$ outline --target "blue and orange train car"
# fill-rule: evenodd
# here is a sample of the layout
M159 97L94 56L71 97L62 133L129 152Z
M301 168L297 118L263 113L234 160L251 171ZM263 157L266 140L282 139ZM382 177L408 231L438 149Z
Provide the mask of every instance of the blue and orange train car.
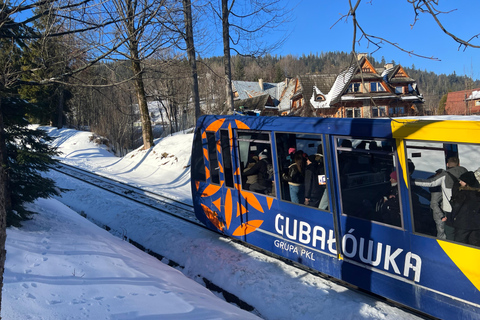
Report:
M478 319L480 315L480 248L474 243L460 243L441 235L430 208L430 190L414 186L414 180L431 178L437 169L445 169L447 159L456 156L467 170L474 171L480 167L480 122L473 118L451 119L353 119L231 116L211 116L202 116L197 123L192 152L192 195L197 218L211 229L271 252L374 293L436 317L447 319ZM314 207L305 204L302 197L298 204L292 201L290 184L283 178L292 162L293 151L306 157L313 155L318 163L317 180L323 192L320 204ZM250 163L256 163L260 154L274 173L267 177L269 185L265 190L251 191L245 172ZM393 189L397 198L397 210L387 216L382 208Z

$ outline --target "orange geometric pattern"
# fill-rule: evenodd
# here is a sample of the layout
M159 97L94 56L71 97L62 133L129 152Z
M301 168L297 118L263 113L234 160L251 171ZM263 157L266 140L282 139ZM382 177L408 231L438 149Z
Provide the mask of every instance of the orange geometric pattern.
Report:
M234 215L233 211L236 207L236 218L249 212L251 208L263 214L265 211L256 195L250 192L242 190L240 180L240 169L234 160L234 187L239 194L233 195L232 189L226 188L223 193L220 186L212 184L208 184L203 191L201 197L204 198L210 197L214 207L210 208L206 204L201 204L206 216L218 230L224 232L230 229ZM234 230L232 236L243 236L253 232L263 224L264 220L251 220L243 223ZM251 129L241 121L235 119L234 123L228 122L228 130L231 152L233 154L233 138L234 134L233 129ZM225 124L225 119L218 119L210 124L202 133L202 139L206 139L205 131L216 132ZM221 173L224 173L224 169L220 160L222 152L220 142L216 140L216 150L218 154L218 165ZM267 204L269 210L272 206L273 198L267 197ZM207 167L205 167L207 178L207 184L209 181L210 173ZM205 147L203 151L206 160L208 160L208 151ZM244 200L247 207L247 209L242 203ZM222 209L225 216L222 220ZM224 181L221 181L222 186Z
M241 236L246 235L253 232L259 227L261 226L261 224L265 221L261 220L252 220L247 223L245 223L241 225L234 231L232 235L235 236Z
M253 193L242 191L240 191L242 195L249 205L253 207L255 209L263 213L264 213L264 211L261 205L256 197Z
M224 230L224 225L218 218L218 214L203 204L201 204L202 207L208 219L214 224L217 229L223 232Z

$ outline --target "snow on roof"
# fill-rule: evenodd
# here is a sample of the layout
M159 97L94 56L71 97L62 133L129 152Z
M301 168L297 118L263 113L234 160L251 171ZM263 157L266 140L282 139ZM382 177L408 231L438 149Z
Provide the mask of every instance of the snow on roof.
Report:
M263 82L263 91L258 82L243 81L233 80L232 83L234 90L238 93L239 99L246 99L257 96L263 95L267 93L278 103L279 100L285 86L284 82L277 83L273 83Z
M467 100L473 100L480 99L480 91L473 91L469 97L468 96Z
M333 85L327 95L325 95L325 101L315 101L315 90L310 100L311 105L315 108L329 108L331 104L335 103L340 98L342 93L344 92L345 88L350 82L354 74L355 67L353 66L342 72L337 76ZM315 87L316 91L319 89Z

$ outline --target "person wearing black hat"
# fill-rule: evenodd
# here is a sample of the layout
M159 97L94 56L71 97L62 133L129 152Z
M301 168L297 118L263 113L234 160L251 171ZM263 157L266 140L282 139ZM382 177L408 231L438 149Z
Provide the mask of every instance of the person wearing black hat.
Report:
M475 176L474 172L470 171L464 173L458 178L460 186L459 190L453 198L452 201L452 205L453 225L455 229L455 234L454 239L455 241L480 247L480 185Z
M316 158L316 154L314 154L307 157L307 165L305 171L305 205L314 207L318 207L323 194L326 187L320 185L318 180L319 170L319 165L315 158Z

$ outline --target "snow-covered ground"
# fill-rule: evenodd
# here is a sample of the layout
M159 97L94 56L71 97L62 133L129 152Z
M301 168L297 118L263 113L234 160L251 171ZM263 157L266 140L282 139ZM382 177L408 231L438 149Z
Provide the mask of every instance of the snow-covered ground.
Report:
M61 198L36 201L31 207L38 213L20 229L10 228L7 232L7 255L1 315L3 319L243 319L260 317L266 319L417 319L417 317L392 306L292 267L239 245L230 240L175 219L162 216L158 212L51 171L48 176L57 181L59 187L70 189ZM148 151L137 150L122 158L116 158L103 146L99 146L90 141L90 133L66 129L60 130L45 128L57 138L54 143L62 153L59 160L136 186L140 186L185 201L190 201L189 165L192 134L179 134L156 142L156 146ZM246 312L216 297L199 283L203 284L202 277L227 290L255 308L253 313ZM126 237L140 243L149 249L182 265L177 271L121 239ZM98 227L76 213L81 213L100 224L108 225L119 238Z

